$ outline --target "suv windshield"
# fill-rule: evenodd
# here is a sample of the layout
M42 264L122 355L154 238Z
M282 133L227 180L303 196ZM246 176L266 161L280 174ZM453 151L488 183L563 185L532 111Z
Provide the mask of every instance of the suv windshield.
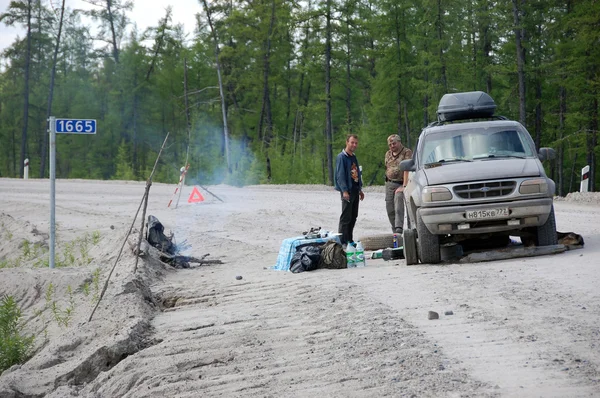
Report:
M478 128L449 130L432 133L424 137L421 160L426 164L460 162L494 158L523 158L533 156L533 152L525 133L521 131L504 127L495 128Z

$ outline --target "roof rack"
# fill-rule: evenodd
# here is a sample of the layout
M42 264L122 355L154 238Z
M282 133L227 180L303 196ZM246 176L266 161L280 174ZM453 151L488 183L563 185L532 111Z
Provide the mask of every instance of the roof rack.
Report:
M459 120L487 118L492 117L496 108L495 102L486 92L479 91L445 94L440 100L437 111L438 121L445 122Z
M498 120L510 120L506 117L501 115L492 115L494 116L486 117L476 117L465 119L458 119L447 121L434 121L427 125L427 127L432 127L439 126L456 123L472 122L477 121L482 121L487 120L485 121Z

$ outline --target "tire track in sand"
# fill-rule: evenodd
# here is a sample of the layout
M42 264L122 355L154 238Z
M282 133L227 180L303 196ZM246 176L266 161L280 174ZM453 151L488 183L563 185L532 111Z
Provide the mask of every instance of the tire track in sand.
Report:
M318 271L306 277L281 282L265 281L253 283L219 283L217 279L206 280L199 277L197 270L186 270L171 275L165 283L157 287L157 297L172 306L154 318L155 338L163 341L126 359L109 372L97 379L88 391L104 396L155 397L232 396L434 396L438 395L493 396L493 391L487 386L469 378L459 365L448 360L440 349L386 306L369 298L358 286L334 279L323 280Z

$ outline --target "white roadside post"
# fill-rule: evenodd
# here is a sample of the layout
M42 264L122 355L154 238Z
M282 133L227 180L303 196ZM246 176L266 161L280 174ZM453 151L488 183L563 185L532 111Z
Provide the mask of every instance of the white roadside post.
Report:
M363 165L359 166L359 168L361 175L361 184L363 183L362 174L362 170L363 170L362 166Z
M23 177L24 179L28 179L29 173L29 160L27 157L24 161L24 172Z
M52 116L48 119L49 125L49 140L50 146L49 155L50 189L50 227L49 268L55 268L55 163L56 133L79 134L96 134L96 120L92 119L58 119Z
M589 173L590 167L591 166L587 165L581 170L581 173L580 192L588 192L589 188Z

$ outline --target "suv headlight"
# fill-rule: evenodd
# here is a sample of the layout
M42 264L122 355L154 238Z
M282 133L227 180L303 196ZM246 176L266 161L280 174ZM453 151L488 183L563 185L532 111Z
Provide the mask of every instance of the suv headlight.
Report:
M425 187L422 192L422 198L423 202L431 202L444 201L448 201L452 199L452 195L449 189L442 187Z
M519 188L519 192L522 194L530 194L545 193L548 191L548 187L547 180L542 178L527 180L522 182Z

